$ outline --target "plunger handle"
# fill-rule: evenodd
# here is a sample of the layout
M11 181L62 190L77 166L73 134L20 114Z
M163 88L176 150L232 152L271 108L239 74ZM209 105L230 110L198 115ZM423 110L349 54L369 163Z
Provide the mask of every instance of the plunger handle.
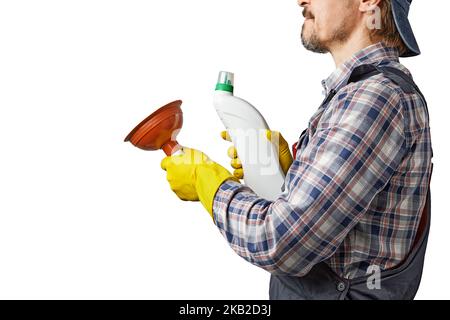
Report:
M167 156L171 156L176 154L180 154L183 152L182 147L176 140L171 140L162 146L161 148L165 153Z

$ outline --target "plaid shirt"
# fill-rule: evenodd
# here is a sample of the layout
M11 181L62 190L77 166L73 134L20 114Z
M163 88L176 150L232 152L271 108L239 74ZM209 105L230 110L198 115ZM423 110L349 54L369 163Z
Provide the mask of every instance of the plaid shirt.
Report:
M369 266L377 266L382 270L391 268L402 262L410 250L414 241L426 199L431 166L432 151L428 111L418 94L406 94L395 84L381 74L362 81L345 86L352 70L360 64L385 65L395 67L409 74L408 70L399 63L397 51L378 43L358 52L336 70L323 84L326 95L332 90L338 91L328 106L319 108L310 120L305 139L308 143L301 143L295 159L286 176L285 184L286 190L273 202L259 197L248 187L233 181L226 181L221 185L214 198L213 211L215 223L234 251L244 259L272 273L304 276L316 264L325 261L339 276L350 279L366 275Z

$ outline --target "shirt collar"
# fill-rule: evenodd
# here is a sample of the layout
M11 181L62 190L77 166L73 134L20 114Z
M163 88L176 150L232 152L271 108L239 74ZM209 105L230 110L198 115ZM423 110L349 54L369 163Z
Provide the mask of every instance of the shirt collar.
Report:
M387 47L384 43L380 42L369 46L359 51L341 65L326 79L322 81L326 96L334 88L337 92L348 79L352 71L358 66L364 64L372 64L379 65L383 61L399 61L399 54L397 49L391 47Z

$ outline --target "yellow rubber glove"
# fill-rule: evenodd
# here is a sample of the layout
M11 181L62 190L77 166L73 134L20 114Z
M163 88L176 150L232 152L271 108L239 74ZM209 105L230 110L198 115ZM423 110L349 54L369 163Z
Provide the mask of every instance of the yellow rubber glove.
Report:
M161 168L167 172L167 179L171 188L177 195L181 199L187 201L196 201L200 200L213 219L212 211L214 196L222 183L230 179L239 182L239 180L223 167L210 159L207 155L200 151L188 148L183 148L183 154L166 157L161 161Z
M277 131L273 131L267 130L266 135L267 139L273 143L274 145L278 145L279 149L279 163L285 175L294 161L290 151L289 145L282 135ZM236 148L232 145L228 150L228 155L231 159L231 165L234 169L233 175L239 179L243 179L244 173L242 167L242 163L238 157ZM222 131L221 136L224 140L232 142L230 137L227 131Z

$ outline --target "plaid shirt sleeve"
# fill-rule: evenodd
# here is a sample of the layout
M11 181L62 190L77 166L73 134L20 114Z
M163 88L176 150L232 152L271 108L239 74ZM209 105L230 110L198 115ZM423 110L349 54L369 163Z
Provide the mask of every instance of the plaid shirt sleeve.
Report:
M382 83L363 81L345 87L338 92L324 112L315 132L311 135L308 144L299 152L286 177L286 191L273 202L260 198L248 187L232 181L227 181L221 185L214 199L213 211L215 222L220 231L235 252L249 262L275 274L286 274L300 276L306 275L314 265L331 257L357 222L366 212L373 199L387 184L401 162L406 152L405 125L400 94L395 88Z

